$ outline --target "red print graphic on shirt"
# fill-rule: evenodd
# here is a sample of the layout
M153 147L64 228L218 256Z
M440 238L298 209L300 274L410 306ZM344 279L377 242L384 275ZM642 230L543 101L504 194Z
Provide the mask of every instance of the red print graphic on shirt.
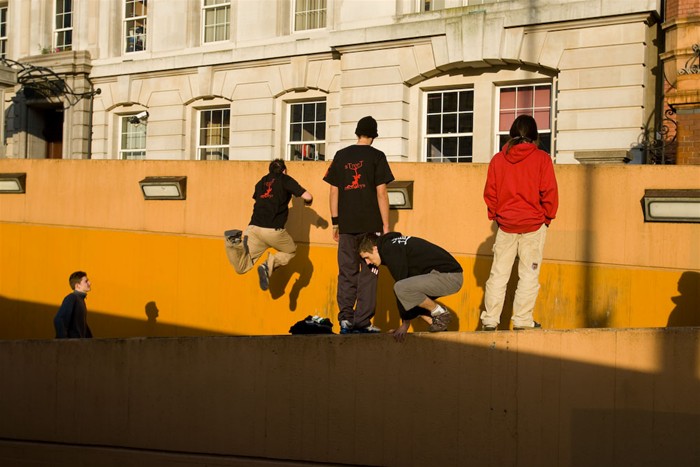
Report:
M272 186L274 183L275 179L273 179L267 182L264 182L267 188L266 192L261 195L260 194L260 198L266 199L268 198L272 198L273 196L271 192L272 192Z
M345 187L345 190L361 189L365 187L365 184L360 184L359 181L362 175L358 173L358 169L362 168L363 160L358 163L349 163L345 165L346 169L352 170L356 173L353 177L353 182Z

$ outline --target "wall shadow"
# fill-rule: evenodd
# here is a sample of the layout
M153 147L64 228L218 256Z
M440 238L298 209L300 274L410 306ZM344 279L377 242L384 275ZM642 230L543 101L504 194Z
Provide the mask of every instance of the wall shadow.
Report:
M671 312L667 323L667 327L700 326L700 272L690 271L686 271L681 276L678 282L678 289L679 295L670 299L676 305Z
M143 465L145 451L170 457L171 465L202 465L205 460L186 462L185 455L220 455L207 464L227 465L225 456L238 456L236 465L266 459L337 465L533 467L652 466L690 467L700 465L700 451L697 443L700 409L696 398L700 385L697 375L697 329L686 328L671 330L564 331L476 333L430 337L409 334L402 345L385 335L342 336L269 336L251 339L200 339L134 340L110 343L74 342L72 346L7 344L6 363L14 375L0 383L6 397L2 442L32 441L34 453L60 446L102 450L91 465L105 465L104 459L114 459L116 449L140 448L133 462L122 461L120 466ZM636 360L640 344L656 350L640 354L659 363L640 370ZM617 357L580 359L602 347L614 346ZM358 445L333 447L334 441L357 432ZM52 396L68 389L74 391L57 407ZM413 404L416 400L429 401L438 393L441 404ZM8 452L0 445L0 464ZM357 402L342 405L354 396ZM62 428L50 432L45 426ZM125 415L123 407L134 408ZM659 333L647 340L648 333Z
M269 290L274 301L283 296L290 280L294 277L294 283L289 294L289 311L296 312L299 296L303 289L309 285L313 275L314 267L309 257L310 247L310 231L312 227L323 229L328 229L330 223L309 206L305 206L303 199L294 196L289 216L293 223L294 230L293 237L297 246L296 255L287 265L274 271L270 279ZM311 316L316 312L309 312Z
M150 301L145 304L144 319L133 319L115 316L99 310L90 309L89 297L87 301L88 311L88 323L95 338L161 337L204 336L211 336L232 335L205 329L158 323L157 319L159 310L155 301ZM53 319L60 305L60 301L54 306L25 301L9 299L0 295L0 322L4 323L0 330L0 339L51 339L55 338Z

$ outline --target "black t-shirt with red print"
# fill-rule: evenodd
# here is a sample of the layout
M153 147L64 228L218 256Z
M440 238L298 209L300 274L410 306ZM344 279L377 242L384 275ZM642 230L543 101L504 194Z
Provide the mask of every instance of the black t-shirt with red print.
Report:
M285 174L267 174L256 184L253 196L255 202L251 219L250 224L258 227L279 229L284 228L287 220L289 210L288 205L292 195L300 197L306 190L297 183L292 177Z
M382 231L382 221L377 199L376 186L390 183L394 178L384 153L369 145L352 145L338 151L335 156L324 177L324 181L338 188L339 193L338 206L338 216L339 232L343 234L353 234Z

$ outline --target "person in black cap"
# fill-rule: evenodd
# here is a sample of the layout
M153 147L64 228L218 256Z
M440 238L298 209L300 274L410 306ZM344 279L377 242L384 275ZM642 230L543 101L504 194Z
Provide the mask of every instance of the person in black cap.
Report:
M357 143L336 152L323 180L330 184L330 209L333 227L333 238L338 244L338 274L337 296L341 334L380 331L371 322L375 312L377 283L377 273L360 258L358 248L359 239L363 234L375 232L380 234L389 232L389 206L387 186L394 178L384 153L372 147L374 139L378 136L376 120L369 115L359 120L355 131Z
M239 275L251 269L260 256L269 248L277 250L277 254L269 254L266 260L258 267L259 285L263 291L268 289L270 276L275 269L289 263L296 253L296 244L285 228L289 210L288 205L292 195L302 198L307 206L311 205L314 197L287 173L285 162L280 159L274 159L269 166L269 173L261 178L255 186L253 197L255 201L252 217L246 231L236 230L229 230L224 233L227 257Z

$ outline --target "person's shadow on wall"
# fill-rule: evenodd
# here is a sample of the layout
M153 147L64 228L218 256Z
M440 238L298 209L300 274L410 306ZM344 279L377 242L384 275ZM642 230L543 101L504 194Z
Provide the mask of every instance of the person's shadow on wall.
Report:
M269 288L272 298L276 300L283 296L290 280L296 275L295 281L289 294L289 311L296 311L299 296L303 288L307 287L310 283L314 268L309 256L310 249L309 244L311 227L326 229L330 226L328 221L323 218L311 207L305 206L303 199L294 196L288 219L295 221L295 227L300 226L300 228L295 230L293 235L297 248L295 257L285 266L275 270L270 278Z
M679 295L671 298L671 300L675 305L669 316L667 327L700 326L700 273L693 271L686 271L681 276L678 282L678 289Z
M492 233L485 241L481 243L477 249L477 256L475 260L473 273L478 287L483 290L481 303L477 312L478 313L475 330L481 330L480 314L485 308L485 286L490 274L491 267L493 260L493 248L498 230L498 226L496 222L492 222L491 229ZM513 302L518 280L518 268L519 260L517 257L513 265L507 287L505 299L498 329L509 330L513 309Z

